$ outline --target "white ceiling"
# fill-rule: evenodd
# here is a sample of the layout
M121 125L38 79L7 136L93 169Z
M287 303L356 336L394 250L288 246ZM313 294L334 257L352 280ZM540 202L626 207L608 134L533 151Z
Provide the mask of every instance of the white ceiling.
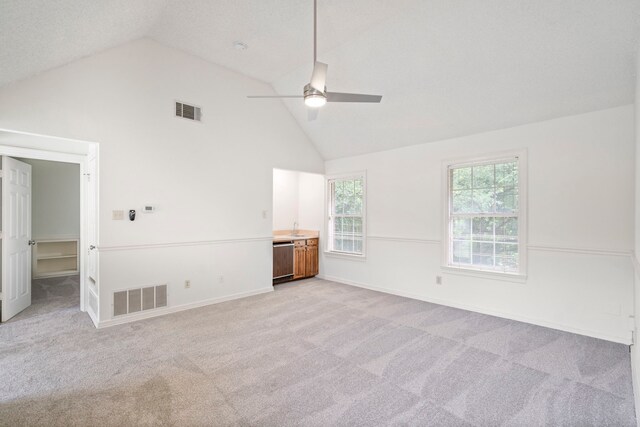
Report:
M638 46L640 23L640 0L319 0L318 59L329 64L328 90L383 94L382 104L328 104L315 122L308 122L302 100L283 101L325 158L334 158L444 139L578 113L632 103L634 99L635 52ZM56 0L1 0L0 5L0 86L113 46L146 36L272 84L279 94L299 94L308 81L312 66L312 0ZM247 51L236 51L232 45L236 39L250 45ZM264 108L280 100L250 100L264 104Z

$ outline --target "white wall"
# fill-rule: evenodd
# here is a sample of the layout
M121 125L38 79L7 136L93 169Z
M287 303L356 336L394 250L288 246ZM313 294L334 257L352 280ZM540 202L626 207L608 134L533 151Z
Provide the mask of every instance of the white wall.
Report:
M274 169L273 174L273 230L291 230L295 221L299 224L299 172L286 170Z
M292 230L294 220L298 224L298 229L309 230L322 230L324 226L324 176L319 174L274 169L273 177L274 183L273 206L273 224L274 230Z
M324 191L324 185L325 179L323 175L301 172L299 175L299 208L298 206L300 228L307 230L317 230L322 231L324 227L324 208L325 204Z
M280 101L248 100L245 95L272 92L270 86L149 40L143 39L81 60L0 89L0 127L99 142L100 146L100 232L99 249L100 271L100 322L111 320L112 291L156 283L169 283L169 303L174 308L271 289L272 168L292 169L323 173L323 161ZM174 100L190 102L203 108L203 122L196 123L174 117ZM149 203L157 205L156 214L140 214L135 222L111 220L111 210L138 209ZM184 289L183 282L191 279L191 289Z
M630 254L633 243L634 106L626 106L444 141L326 162L326 174L367 170L367 257L365 262L329 257L324 258L324 275L329 278L450 305L521 320L620 342L629 342L630 332L628 317L633 311L633 271ZM527 149L529 174L528 191L529 220L528 277L526 284L450 273L441 270L443 209L442 160L475 156L512 149ZM443 286L435 285L435 275L443 275Z
M79 165L75 164L31 159L18 159L32 165L32 235L35 240L55 238L80 238L80 186Z

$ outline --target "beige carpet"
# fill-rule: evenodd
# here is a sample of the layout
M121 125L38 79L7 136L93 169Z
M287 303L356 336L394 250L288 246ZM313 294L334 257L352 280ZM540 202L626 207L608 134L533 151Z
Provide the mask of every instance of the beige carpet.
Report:
M78 311L76 291L50 283L34 294L34 307L0 327L0 425L80 425L84 426L185 425L325 426L330 425L511 425L524 426L547 425L635 425L628 347L618 344L320 280L312 280L279 286L275 292L125 325L96 330L87 315Z

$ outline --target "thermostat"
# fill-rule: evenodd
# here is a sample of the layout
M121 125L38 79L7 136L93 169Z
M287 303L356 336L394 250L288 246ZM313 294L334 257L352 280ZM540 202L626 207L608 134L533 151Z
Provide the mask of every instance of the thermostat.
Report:
M145 213L153 213L155 210L155 206L149 205L145 205L142 210L144 214Z

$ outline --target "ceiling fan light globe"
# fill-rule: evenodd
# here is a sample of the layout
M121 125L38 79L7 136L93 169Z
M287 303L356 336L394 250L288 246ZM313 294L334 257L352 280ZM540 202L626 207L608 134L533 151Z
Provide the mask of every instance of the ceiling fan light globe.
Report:
M319 95L310 95L306 96L304 101L306 106L314 108L318 108L323 106L325 105L327 101L325 97L321 95L317 94Z

